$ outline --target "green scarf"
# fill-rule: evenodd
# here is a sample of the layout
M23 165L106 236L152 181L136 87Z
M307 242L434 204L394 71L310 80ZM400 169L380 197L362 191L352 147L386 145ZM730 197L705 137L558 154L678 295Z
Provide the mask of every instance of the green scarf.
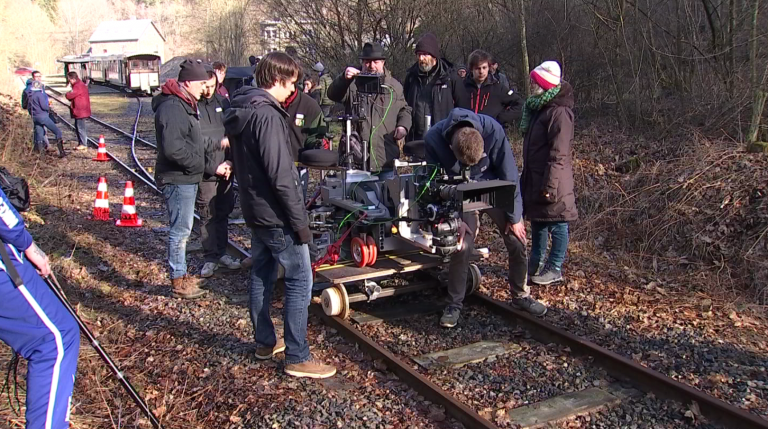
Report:
M561 84L540 94L531 96L526 100L520 124L520 128L523 135L525 135L529 127L531 118L533 114L554 99L561 89Z

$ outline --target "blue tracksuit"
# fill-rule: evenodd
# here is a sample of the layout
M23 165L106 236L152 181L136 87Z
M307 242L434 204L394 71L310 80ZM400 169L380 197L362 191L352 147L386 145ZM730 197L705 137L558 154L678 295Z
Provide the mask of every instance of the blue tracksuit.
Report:
M75 320L53 293L37 272L35 268L22 254L34 241L25 227L23 219L11 205L4 193L0 189L0 237L6 245L8 253L24 284L17 288L5 270L5 263L0 262L0 338L28 361L26 412L26 429L64 429L69 427L69 412L79 350L79 328Z

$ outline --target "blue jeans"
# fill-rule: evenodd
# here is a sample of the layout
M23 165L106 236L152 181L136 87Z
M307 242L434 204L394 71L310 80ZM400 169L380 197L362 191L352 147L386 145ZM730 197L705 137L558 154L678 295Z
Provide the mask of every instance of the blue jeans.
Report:
M35 126L35 140L36 144L40 144L42 142L45 135L45 128L53 132L57 140L62 139L62 133L50 117L46 115L47 116L39 116L33 117L33 121Z
M313 281L308 245L298 243L294 232L289 228L252 228L252 240L251 255L253 263L250 274L250 315L254 330L255 342L258 347L273 347L277 340L269 310L277 274L278 263L285 268L285 286L283 311L286 364L298 364L311 359L307 339L307 319Z
M560 271L565 258L569 239L568 226L568 222L531 222L532 236L532 246L529 261L529 270L531 275L534 275L544 261L547 250L548 241L551 235L552 243L548 258L546 258L546 264Z
M87 132L85 119L74 119L78 141L78 146L87 146Z
M176 185L170 184L161 185L161 192L166 202L169 218L169 235L168 256L171 280L182 277L187 274L186 255L186 245L193 226L195 202L199 184Z

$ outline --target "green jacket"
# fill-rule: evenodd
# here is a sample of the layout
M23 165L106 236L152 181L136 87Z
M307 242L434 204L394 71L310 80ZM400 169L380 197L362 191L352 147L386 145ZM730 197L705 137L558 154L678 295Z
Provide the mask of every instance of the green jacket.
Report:
M298 91L282 104L289 116L287 120L289 127L289 131L291 151L294 161L298 161L298 157L300 152L306 149L314 149L322 147L322 141L325 136L327 129L322 111L316 101L306 93Z
M329 74L323 74L319 79L318 83L316 87L313 91L313 96L318 102L320 106L332 106L336 103L329 98L327 93L329 88L332 84L333 80Z
M383 94L374 95L371 99L370 105L365 108L365 120L357 124L355 129L363 140L369 141L371 152L371 159L370 163L372 171L389 170L393 168L393 160L400 158L400 149L394 138L394 134L397 127L403 127L407 133L410 129L412 124L411 108L405 101L402 85L392 77L389 71L385 71ZM334 80L328 91L328 97L332 100L344 104L346 111L351 113L352 103L357 98L357 88L353 80L347 80L344 73Z

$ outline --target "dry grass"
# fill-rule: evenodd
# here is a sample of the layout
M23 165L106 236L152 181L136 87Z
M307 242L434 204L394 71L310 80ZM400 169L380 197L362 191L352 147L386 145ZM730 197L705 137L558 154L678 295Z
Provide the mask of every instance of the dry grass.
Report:
M697 279L690 287L711 287L762 304L767 303L768 264L764 261L768 253L768 214L763 197L768 191L768 161L763 154L748 154L740 144L726 140L712 141L693 131L665 141L651 141L614 134L602 134L592 127L577 138L575 171L581 220L574 227L573 238L586 250L599 254L605 252L618 263L633 268L648 269L658 273L681 274ZM624 174L615 172L617 165L630 158L641 160L638 170Z

